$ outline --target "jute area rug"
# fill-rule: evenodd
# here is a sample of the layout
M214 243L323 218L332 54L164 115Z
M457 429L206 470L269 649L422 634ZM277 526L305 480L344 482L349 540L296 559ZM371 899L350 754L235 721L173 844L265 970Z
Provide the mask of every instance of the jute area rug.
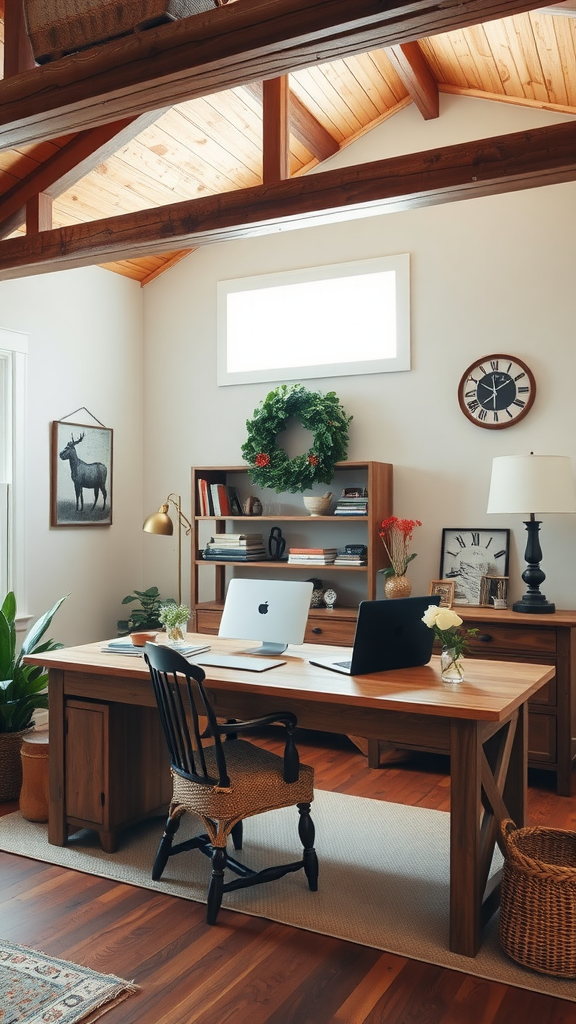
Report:
M576 1001L576 981L551 978L518 966L503 953L498 940L497 915L487 930L477 958L468 958L449 952L449 817L446 813L317 790L312 810L316 831L316 846L320 863L319 893L310 893L302 871L277 881L224 895L223 907L357 943L499 982ZM170 858L161 881L155 884L149 875L163 827L162 821L147 822L123 833L117 854L103 853L95 832L78 832L64 849L47 843L47 826L27 822L17 813L0 818L0 849L203 903L211 864L197 850ZM298 859L301 849L297 832L297 810L292 808L260 815L245 822L244 849L239 858L255 869ZM186 814L177 836L178 841L200 831L198 820Z
M81 1021L88 1023L93 1021L138 989L129 983L111 975L103 975L86 968L4 940L0 940L0 1021L10 1024L45 1024L50 1021L59 1024L76 1024Z

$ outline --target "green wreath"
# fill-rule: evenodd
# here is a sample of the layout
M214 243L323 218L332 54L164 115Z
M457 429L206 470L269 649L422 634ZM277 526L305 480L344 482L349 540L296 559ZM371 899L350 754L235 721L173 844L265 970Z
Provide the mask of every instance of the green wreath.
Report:
M353 417L347 417L334 391L324 394L309 391L300 384L290 386L282 385L268 394L255 411L252 419L246 422L248 437L241 449L243 457L250 465L249 474L254 484L273 489L278 493L304 491L317 482L332 483L336 463L346 458L348 439L348 425ZM276 442L277 435L283 431L292 416L314 435L312 448L292 460Z

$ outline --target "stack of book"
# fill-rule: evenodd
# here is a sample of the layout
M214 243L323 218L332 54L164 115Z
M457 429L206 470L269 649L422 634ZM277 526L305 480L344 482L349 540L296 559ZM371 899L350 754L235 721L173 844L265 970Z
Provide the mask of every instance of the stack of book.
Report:
M266 559L266 552L261 534L222 533L211 537L203 553L203 558L207 560L226 561L261 561Z
M315 565L326 565L334 563L337 553L337 549L333 548L289 548L288 564Z
M238 493L236 488L219 483L209 483L205 478L198 478L198 502L199 514L203 516L241 516L243 512Z
M101 645L100 650L105 653L120 654L130 656L143 656L144 652L144 647L134 645L129 637L122 637L113 639ZM209 645L204 644L198 645L188 644L185 641L173 648L186 657L198 654L210 650Z
M334 515L341 516L366 516L368 511L368 497L366 488L344 488L334 511Z
M344 566L362 566L367 564L367 549L366 545L358 544L359 545L349 544L343 550L339 550L336 558L334 564Z

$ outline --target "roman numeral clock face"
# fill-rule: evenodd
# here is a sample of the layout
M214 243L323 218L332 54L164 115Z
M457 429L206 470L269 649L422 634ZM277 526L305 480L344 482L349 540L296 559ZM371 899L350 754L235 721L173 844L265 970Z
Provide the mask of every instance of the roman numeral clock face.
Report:
M488 356L470 366L463 375L459 384L458 395L460 407L465 416L478 426L490 429L501 429L512 425L522 419L529 411L534 401L536 390L535 378L529 368L519 358L506 355L497 354Z

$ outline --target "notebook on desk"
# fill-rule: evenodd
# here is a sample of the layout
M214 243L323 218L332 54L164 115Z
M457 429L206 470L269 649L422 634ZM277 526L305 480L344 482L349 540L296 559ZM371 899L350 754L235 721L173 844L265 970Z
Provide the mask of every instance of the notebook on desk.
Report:
M392 600L362 601L359 606L354 643L351 658L341 655L309 658L312 664L348 675L359 675L424 665L430 660L435 634L421 619L429 605L441 603L439 595L422 597L414 597Z

